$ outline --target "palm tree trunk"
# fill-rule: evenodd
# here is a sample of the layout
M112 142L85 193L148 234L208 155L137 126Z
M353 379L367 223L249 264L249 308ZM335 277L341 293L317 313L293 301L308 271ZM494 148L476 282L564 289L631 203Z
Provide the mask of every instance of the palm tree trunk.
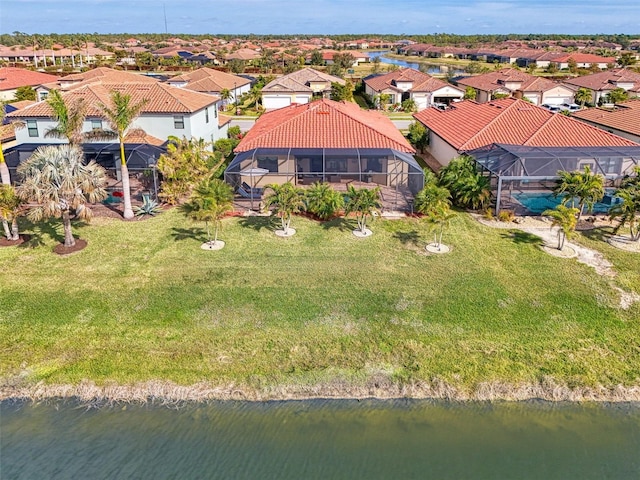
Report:
M205 223L207 234L207 243L210 244L211 244L210 226L208 221L205 221Z
M2 184L9 185L11 184L10 173L2 152L2 146L0 142L0 180Z
M219 221L215 221L214 232L214 239L213 244L215 245L217 242L218 233L219 229Z
M130 184L128 169L126 162L124 146L122 139L120 143L121 165L121 171L123 191L123 200L124 206L123 217L126 219L131 219L134 217L134 213L132 209L131 197Z
M560 229L558 233L558 250L560 250L561 251L563 249L565 236L564 233L562 229Z
M12 240L12 237L7 220L3 218L2 221L2 223L6 239L8 240Z
M18 224L17 219L15 216L12 221L11 230L11 241L15 241L19 239L19 228Z
M64 247L73 247L75 244L75 240L72 233L70 216L68 210L65 210L62 214L63 225L64 229Z
M442 238L444 225L442 224L441 223L440 228L438 244L438 248L439 248L442 242Z

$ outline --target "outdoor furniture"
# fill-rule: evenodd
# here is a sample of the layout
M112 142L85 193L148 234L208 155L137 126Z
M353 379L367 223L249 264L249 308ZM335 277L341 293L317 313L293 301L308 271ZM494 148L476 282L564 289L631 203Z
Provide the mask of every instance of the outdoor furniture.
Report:
M252 195L259 197L261 196L263 192L263 188L254 187L250 187L246 182L242 182L241 188Z
M237 189L237 193L243 197L245 198L252 199L260 199L262 195L262 189L254 188L256 189L250 189L252 188L247 189L243 186L239 186Z

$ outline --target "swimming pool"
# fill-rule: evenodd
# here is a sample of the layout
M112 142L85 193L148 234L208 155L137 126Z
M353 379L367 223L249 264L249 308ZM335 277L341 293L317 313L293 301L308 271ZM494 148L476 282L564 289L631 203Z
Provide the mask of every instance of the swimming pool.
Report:
M553 193L547 192L521 192L517 193L513 193L512 197L525 207L528 211L534 214L539 214L548 209L554 209L557 205L561 203L563 197L560 196L556 197ZM595 204L592 213L601 214L607 214L612 205L619 203L619 199L613 197L614 191L607 191L602 201ZM576 200L576 207L578 202Z

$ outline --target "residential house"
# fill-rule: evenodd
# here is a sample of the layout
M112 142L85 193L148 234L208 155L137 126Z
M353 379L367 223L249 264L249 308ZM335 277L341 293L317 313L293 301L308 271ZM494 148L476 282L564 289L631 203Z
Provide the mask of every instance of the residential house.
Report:
M57 81L60 77L44 73L28 70L23 68L9 67L2 67L0 70L0 101L5 102L11 101L15 99L15 95L18 88L27 86L38 87L39 85Z
M109 83L93 82L78 86L62 93L63 98L68 102L83 101L87 107L83 131L108 128L101 113L100 104L109 105L111 101L111 92L117 91L130 96L132 103L146 102L139 116L132 125L132 134L127 138L125 147L128 158L132 159L134 165L143 168L156 159L169 136L202 139L213 142L226 137L229 119L218 114L219 97L174 87L157 82L113 84ZM19 119L25 123L26 127L16 131L16 146L12 157L13 167L26 158L40 145L65 143L66 140L45 137L46 132L58 124L52 117L52 110L45 100L6 115L10 119ZM107 168L118 168L118 143L88 142L83 145L89 158L95 158Z
M612 57L602 57L597 55L582 53L571 53L559 56L551 60L550 63L555 65L560 70L569 68L571 62L575 62L576 68L589 68L595 65L602 70L606 69L610 65L616 63L616 59Z
M301 105L293 105L264 113L235 149L236 156L225 172L225 179L237 188L244 182L260 187L268 184L289 182L306 185L321 181L334 183L337 189L353 182L363 186L369 184L383 186L383 195L394 195L403 200L422 189L424 180L422 169L413 158L415 151L389 119L379 112L360 109L357 104L349 102L336 102L325 98ZM262 169L258 178L254 176L257 168Z
M563 83L570 88L576 90L583 87L592 93L591 103L595 105L606 102L606 96L614 89L621 88L627 92L630 97L636 97L640 96L640 73L635 72L626 68L618 68L565 80Z
M289 74L284 75L275 79L263 87L262 92L262 104L265 109L270 110L286 107L292 104L305 104L310 102L313 97L327 97L330 95L332 83L337 83L341 85L345 85L345 80L316 70L311 68L305 68Z
M573 113L572 117L589 124L624 138L640 143L640 99L633 99L626 102L616 104L614 108L592 108L586 109Z
M510 68L500 70L474 76L467 77L456 80L457 85L465 87L472 87L476 92L476 102L483 103L492 100L496 94L525 98L536 105L546 104L557 105L573 102L574 94L573 90L559 83L518 70Z
M329 66L334 64L334 56L341 54L347 54L351 55L354 59L352 66L355 67L362 63L369 62L369 57L367 53L355 50L344 51L326 50L321 51L325 65Z
M253 49L241 48L237 50L230 53L225 56L225 61L229 61L234 59L241 60L245 62L251 62L260 59L261 57L260 53Z
M525 146L548 147L619 146L637 146L636 143L564 115L552 113L545 109L519 99L507 98L484 103L469 100L453 104L446 110L430 108L414 114L414 118L428 129L428 153L439 165L447 165L451 160L459 155L494 143Z
M243 94L249 92L251 85L251 81L246 78L221 71L206 67L168 79L166 83L173 86L183 88L194 91L213 95L220 96L223 90L229 90L231 97L222 101L221 105L235 102Z
M365 85L365 92L373 98L385 94L389 95L391 104L401 104L404 100L413 99L419 111L434 105L447 105L454 101L462 100L464 96L464 90L414 69L408 68L403 68L398 70L384 74L366 77L363 81Z

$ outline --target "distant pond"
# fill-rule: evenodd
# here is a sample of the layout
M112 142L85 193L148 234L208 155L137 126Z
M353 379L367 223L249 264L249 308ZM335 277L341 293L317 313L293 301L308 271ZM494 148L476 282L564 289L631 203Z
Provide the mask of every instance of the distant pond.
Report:
M554 404L542 402L506 403L456 403L421 401L366 401L299 401L258 403L240 402L216 402L187 405L177 409L148 405L120 405L90 409L71 401L34 404L1 402L0 407L0 477L11 480L72 478L101 479L351 479L625 479L640 478L640 404Z
M412 68L418 70L421 64L417 62L408 62L404 60L394 58L386 57L385 54L392 53L388 50L382 50L378 51L369 51L368 53L370 60L379 56L381 63L396 65L406 68ZM426 73L433 75L447 74L450 68L445 65L432 64L425 62L421 63L428 66ZM465 73L464 70L458 69L453 69L452 74L457 76Z

